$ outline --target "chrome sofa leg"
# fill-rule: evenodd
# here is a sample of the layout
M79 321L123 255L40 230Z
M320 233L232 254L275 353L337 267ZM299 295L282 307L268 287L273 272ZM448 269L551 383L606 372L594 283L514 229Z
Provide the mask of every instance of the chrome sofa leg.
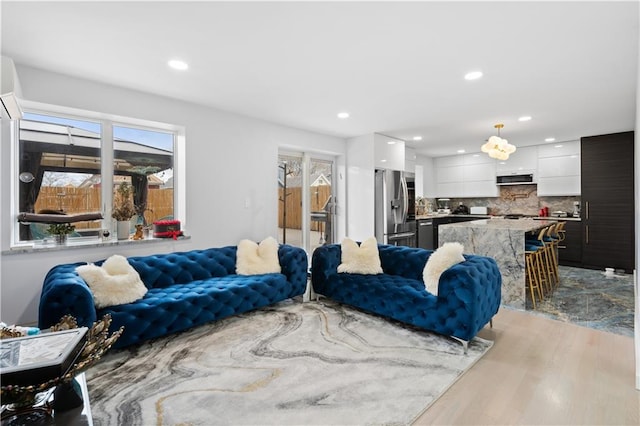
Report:
M313 298L313 292L311 282L310 280L307 280L307 285L304 293L303 294L302 301L303 303L311 301Z
M450 336L454 339L461 343L463 347L464 354L467 355L468 353L468 343L470 342L461 339L454 336Z

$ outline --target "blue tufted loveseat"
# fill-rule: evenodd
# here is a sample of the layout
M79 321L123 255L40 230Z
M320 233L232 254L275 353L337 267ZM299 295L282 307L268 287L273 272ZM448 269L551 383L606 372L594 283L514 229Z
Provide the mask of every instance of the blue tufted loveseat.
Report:
M139 274L148 291L143 298L132 303L96 309L88 286L75 269L85 262L54 266L44 279L39 308L39 328L47 328L56 323L66 314L74 315L80 326L90 326L97 319L108 313L112 316L111 332L124 325L124 332L113 347L124 347L198 325L255 309L302 294L306 291L308 262L305 250L287 245L280 245L278 253L282 273L244 276L235 274L237 248L233 246L129 258L129 262Z
M468 342L492 319L500 307L502 278L496 262L492 258L474 255L464 255L465 261L455 265L443 272L440 277L437 297L426 290L422 275L427 259L434 251L400 246L378 245L383 274L369 275L338 273L336 268L341 262L341 246L335 244L320 247L313 253L311 276L314 292L344 304L441 334L453 337L462 342L466 353Z

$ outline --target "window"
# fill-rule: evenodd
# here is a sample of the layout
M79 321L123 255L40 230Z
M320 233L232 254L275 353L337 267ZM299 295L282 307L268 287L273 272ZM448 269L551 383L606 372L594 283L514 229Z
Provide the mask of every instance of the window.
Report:
M133 186L134 192L134 205L137 215L133 220L137 223L146 225L157 220L173 219L174 214L173 179L173 157L174 137L173 133L149 130L124 126L113 126L114 140L114 160L113 167L115 176L113 180L114 188L125 182Z
M101 211L101 194L92 184L100 181L101 160L101 123L40 114L24 113L24 119L19 121L18 196L18 212L37 213L84 213ZM31 222L19 225L19 241L40 240L50 236L44 223ZM102 224L95 222L75 223L76 230L71 237L96 233Z
M178 141L184 141L184 130L174 126L143 122L139 120L104 120L104 116L90 113L69 115L46 111L31 111L26 108L24 118L17 123L17 177L15 181L17 213L76 214L98 212L103 214L103 221L74 222L75 230L70 236L71 240L78 237L98 237L101 228L113 229L113 221L110 216L112 201L116 188L125 181L134 187L133 201L137 215L132 218L132 223L149 224L156 220L176 217L174 185L174 152ZM16 223L14 242L21 243L49 239L48 224L32 222L28 223Z

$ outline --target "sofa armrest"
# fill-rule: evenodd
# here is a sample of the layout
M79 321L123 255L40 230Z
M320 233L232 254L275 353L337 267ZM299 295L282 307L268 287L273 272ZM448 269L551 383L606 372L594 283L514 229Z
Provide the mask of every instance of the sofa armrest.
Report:
M69 314L77 320L78 325L90 327L96 321L97 317L93 296L87 284L76 272L76 267L86 263L77 263L56 266L50 270L45 278L40 299L38 326L42 329L46 329L59 322L64 315Z
M443 300L456 311L450 319L453 321L458 320L462 321L471 327L473 335L485 325L498 311L501 299L502 278L499 269L495 260L488 257L473 255L464 255L465 261L453 266L442 273L439 280L438 299Z
M308 260L306 252L301 248L284 244L279 246L278 255L282 273L286 276L288 281L292 284L292 290L289 297L293 297L304 293L307 286L307 280Z
M323 290L329 276L337 273L337 268L341 261L341 246L336 244L326 245L316 248L313 254L311 270L311 279L314 291L320 294L324 294Z

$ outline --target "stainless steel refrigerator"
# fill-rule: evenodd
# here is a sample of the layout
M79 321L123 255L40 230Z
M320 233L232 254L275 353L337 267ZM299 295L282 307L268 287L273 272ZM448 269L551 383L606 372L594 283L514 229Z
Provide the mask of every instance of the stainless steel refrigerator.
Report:
M415 182L413 174L397 171L380 169L375 171L375 235L378 242L383 244L398 245L416 247L415 195Z

